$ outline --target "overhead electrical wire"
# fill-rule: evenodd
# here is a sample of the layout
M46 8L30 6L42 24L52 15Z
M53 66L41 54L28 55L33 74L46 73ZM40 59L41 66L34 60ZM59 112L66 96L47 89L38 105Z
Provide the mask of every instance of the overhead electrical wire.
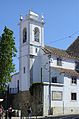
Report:
M77 32L73 32L72 34L62 38L52 41L52 43L59 42L57 41L63 40L68 38L72 38L72 36L73 36L79 32L79 31L75 31Z

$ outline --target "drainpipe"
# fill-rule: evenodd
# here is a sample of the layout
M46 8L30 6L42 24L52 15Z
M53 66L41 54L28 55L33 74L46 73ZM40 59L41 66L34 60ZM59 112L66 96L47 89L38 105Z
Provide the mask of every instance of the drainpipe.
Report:
M64 113L64 99L63 101L63 115Z
M50 64L51 60L50 62L51 55L52 54L48 55L49 59L49 115L51 115L51 69Z

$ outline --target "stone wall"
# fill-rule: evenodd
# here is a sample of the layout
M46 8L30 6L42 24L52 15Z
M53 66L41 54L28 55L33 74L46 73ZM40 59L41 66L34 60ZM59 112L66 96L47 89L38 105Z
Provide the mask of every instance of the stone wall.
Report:
M21 110L22 111L22 115L24 116L28 116L27 110L29 105L30 107L31 105L32 111L32 115L38 115L42 116L43 115L43 111L42 98L42 89L41 85L36 85L32 87L32 93L29 91L22 91L16 94L12 94L12 96L10 93L9 98L10 105L11 103L13 107L15 109Z
M31 88L32 92L31 93L31 100L30 98L32 108L33 110L33 115L37 116L36 115L42 116L43 114L43 85L39 83L36 84L33 84Z
M28 91L23 91L21 92L17 93L19 94L11 95L10 93L9 98L9 99L12 104L14 109L18 109L22 111L22 115L27 116L28 114L27 113L27 109L30 104L30 92Z

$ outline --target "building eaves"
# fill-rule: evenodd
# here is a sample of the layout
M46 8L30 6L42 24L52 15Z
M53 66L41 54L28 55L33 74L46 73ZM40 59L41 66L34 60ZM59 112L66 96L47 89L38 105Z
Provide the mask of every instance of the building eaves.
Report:
M45 53L48 54L55 55L61 57L73 59L79 60L79 57L76 56L76 57L72 55L71 55L65 50L60 49L48 46L47 47L46 44L44 48L42 48Z
M78 72L74 70L61 68L53 67L51 68L57 70L61 73L63 73L71 76L75 76L79 77L79 73Z
M15 72L17 73L12 74L12 77L16 75L19 75L19 72Z

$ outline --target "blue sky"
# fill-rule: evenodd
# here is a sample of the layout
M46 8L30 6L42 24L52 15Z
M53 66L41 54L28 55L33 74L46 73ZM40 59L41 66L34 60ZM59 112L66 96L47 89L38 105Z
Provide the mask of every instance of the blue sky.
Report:
M44 16L45 26L45 44L50 45L53 47L59 48L62 49L66 49L79 35L79 0L0 0L0 34L1 34L4 28L4 26L6 26L12 30L13 30L14 33L17 50L19 49L19 24L18 26L20 15L26 16L24 15L28 14L29 9L30 9L39 14ZM17 58L14 59L14 63L16 64L16 69L18 72L18 55L17 53Z

